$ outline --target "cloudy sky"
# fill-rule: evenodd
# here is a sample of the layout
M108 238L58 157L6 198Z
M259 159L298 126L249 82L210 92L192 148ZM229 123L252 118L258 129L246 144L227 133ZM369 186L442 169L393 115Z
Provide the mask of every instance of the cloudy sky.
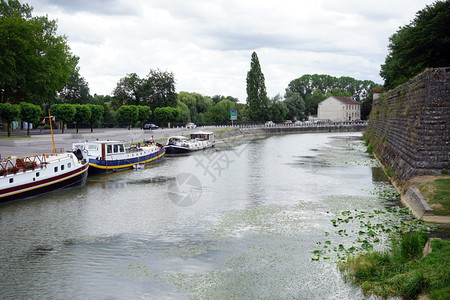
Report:
M119 80L131 72L145 78L151 68L174 72L177 92L184 91L195 92L210 96L217 95L232 96L246 102L246 75L250 67L251 53L256 51L265 77L268 96L272 97L279 93L283 96L289 82L305 74L325 74L338 77L344 76L384 83L378 74L388 52L388 38L402 26L408 24L418 11L435 0L271 0L116 0L19 0L34 7L34 15L46 15L58 21L58 34L67 36L72 53L80 57L80 73L89 83L91 94L110 95Z

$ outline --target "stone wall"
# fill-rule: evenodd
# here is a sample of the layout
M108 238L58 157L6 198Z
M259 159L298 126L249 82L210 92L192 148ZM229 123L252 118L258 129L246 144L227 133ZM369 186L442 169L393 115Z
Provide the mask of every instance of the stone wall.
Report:
M402 184L414 176L430 174L439 174L450 171L450 68L436 68L428 70L393 90L382 94L378 99L374 100L373 106L366 134L374 153L385 167L388 173L395 182Z

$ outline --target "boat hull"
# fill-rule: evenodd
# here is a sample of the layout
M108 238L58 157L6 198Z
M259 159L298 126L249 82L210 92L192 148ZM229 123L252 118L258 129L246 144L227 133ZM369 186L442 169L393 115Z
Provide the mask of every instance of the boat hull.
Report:
M209 148L214 147L214 145L210 145L206 147L200 148L189 148L180 146L172 145L167 145L165 146L166 150L166 154L184 154L199 151L204 150Z
M165 148L162 148L157 151L147 155L139 157L128 158L124 159L108 160L104 160L93 158L89 158L89 173L99 173L111 171L116 171L130 169L138 165L143 164L147 164L159 161L164 156L165 152Z
M36 181L5 189L0 190L0 203L4 203L12 201L25 199L57 190L86 184L88 172L88 164L86 164L70 172L42 180Z

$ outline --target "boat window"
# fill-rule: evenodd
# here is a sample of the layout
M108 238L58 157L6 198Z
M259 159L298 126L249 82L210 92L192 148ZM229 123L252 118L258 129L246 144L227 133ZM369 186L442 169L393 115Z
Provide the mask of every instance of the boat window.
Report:
M118 146L116 143L114 146L114 153L117 153L118 151Z
M38 177L40 176L40 172L37 172L35 176Z
M124 152L124 146L125 145L121 144L119 145L120 151L120 152Z
M10 178L9 181L9 183L13 183L14 182L14 178Z
M97 150L97 145L88 145L88 150Z
M56 167L58 166L54 167L54 172L58 172L58 167Z
M61 166L61 170L64 170L64 167L66 166L62 165Z
M71 163L69 162L67 166L69 168L71 168Z
M107 153L112 153L112 145L107 145Z

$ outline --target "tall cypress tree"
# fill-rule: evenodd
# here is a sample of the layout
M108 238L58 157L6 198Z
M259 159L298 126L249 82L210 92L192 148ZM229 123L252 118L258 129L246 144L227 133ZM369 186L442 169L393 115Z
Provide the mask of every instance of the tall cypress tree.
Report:
M247 80L246 78L247 88L247 100L248 112L250 120L255 121L260 121L267 120L269 115L269 106L270 102L267 96L265 84L264 74L262 72L257 54L253 51L251 59L251 67L247 74Z

